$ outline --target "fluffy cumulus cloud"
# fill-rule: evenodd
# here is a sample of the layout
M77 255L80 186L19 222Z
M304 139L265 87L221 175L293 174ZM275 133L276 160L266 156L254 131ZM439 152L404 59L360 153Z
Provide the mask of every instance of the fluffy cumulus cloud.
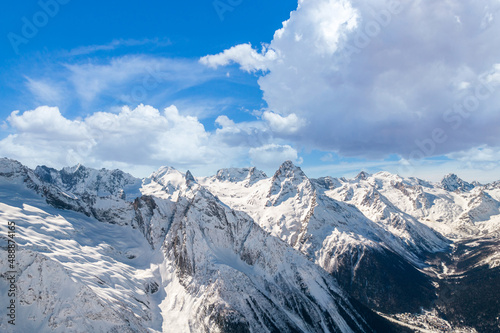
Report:
M119 168L139 176L145 176L162 165L173 166L182 170L189 169L199 175L213 175L217 169L230 166L246 166L250 163L271 173L285 160L301 161L296 150L288 145L272 143L278 140L272 135L273 131L267 122L260 120L236 123L225 115L220 116L214 121L218 128L212 131L207 131L202 123L196 117L181 113L175 106L170 106L161 111L151 106L141 104L134 109L125 106L117 112L94 112L83 118L71 119L63 114L57 107L42 106L25 112L13 111L4 123L4 130L11 133L0 141L0 155L19 160L32 167L43 164L58 168L79 163L92 167Z
M240 151L232 151L232 146L222 149L217 136L206 131L203 125L194 117L180 114L175 106L168 107L161 112L150 106L139 105L135 110L124 106L118 113L104 112L96 112L83 119L71 120L62 115L58 108L42 106L30 111L23 112L13 111L6 121L12 134L0 141L0 155L20 160L29 165L46 164L57 167L72 165L83 161L88 165L98 167L119 167L138 174L144 175L162 165L173 165L179 167L205 169L220 163L231 163Z
M300 119L293 113L285 117L273 112L265 111L262 116L263 119L269 123L270 127L273 131L277 133L290 134L297 132L304 124L304 120Z
M202 63L214 67L237 61L245 71L265 70L258 81L271 111L263 116L277 135L281 135L304 147L335 151L345 156L362 156L370 158L380 158L395 153L407 159L413 159L468 150L483 145L500 147L500 54L500 2L496 0L475 1L471 0L428 1L370 0L300 0L298 7L275 33L270 45L259 51L246 44L236 46L217 55L202 58Z

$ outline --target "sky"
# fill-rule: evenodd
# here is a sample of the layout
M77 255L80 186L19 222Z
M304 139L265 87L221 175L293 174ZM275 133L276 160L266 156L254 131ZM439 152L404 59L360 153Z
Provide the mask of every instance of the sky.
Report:
M42 0L10 2L0 14L0 156L16 159L31 167L42 164L57 168L81 163L90 167L120 168L142 178L165 164L183 171L189 169L195 176L208 176L225 167L256 166L271 175L284 160L291 160L311 176L354 176L361 170L372 172L385 171L437 181L449 173L455 173L466 180L486 182L500 179L500 0L397 1L393 0L267 0L117 1Z

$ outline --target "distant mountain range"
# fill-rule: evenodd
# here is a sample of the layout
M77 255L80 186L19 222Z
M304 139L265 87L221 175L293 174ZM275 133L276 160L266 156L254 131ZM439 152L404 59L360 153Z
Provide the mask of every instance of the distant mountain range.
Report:
M381 172L373 175L363 172L353 179L326 177L312 180L290 161L284 162L271 178L256 168L221 169L213 177L194 177L189 171L185 173L164 166L145 179L139 179L119 170L93 169L80 165L58 170L41 165L33 170L16 161L0 158L0 293L4 302L0 308L0 332L358 332L500 332L500 182L488 184L468 183L453 175L447 175L438 183ZM15 224L16 292L14 297L9 296L8 222ZM7 309L10 297L16 301L15 326L10 324Z

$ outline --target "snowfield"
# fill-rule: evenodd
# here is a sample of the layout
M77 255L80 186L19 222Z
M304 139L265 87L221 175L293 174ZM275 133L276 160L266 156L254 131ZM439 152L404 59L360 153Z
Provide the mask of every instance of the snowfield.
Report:
M373 175L362 173L353 179L331 178L309 179L300 168L287 161L270 178L256 168L222 169L213 177L197 177L165 166L144 179L138 179L119 170L91 169L80 165L57 170L42 166L32 170L13 160L0 158L0 293L5 304L0 311L0 332L392 332L417 327L426 332L439 332L442 327L453 330L455 322L443 320L430 304L449 279L464 277L472 270L498 271L500 260L496 246L500 229L500 184L472 185L450 174L437 184L413 178L404 178L384 172ZM9 324L7 315L9 296L8 222L15 223L16 326ZM434 311L411 315L407 313L419 307ZM473 332L466 323L455 327ZM439 259L449 253L451 259Z

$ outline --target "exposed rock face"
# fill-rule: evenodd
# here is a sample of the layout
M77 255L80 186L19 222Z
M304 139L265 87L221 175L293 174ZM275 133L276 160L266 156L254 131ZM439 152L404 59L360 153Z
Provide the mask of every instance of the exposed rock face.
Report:
M443 178L441 182L441 186L446 190L451 192L456 191L462 191L466 192L471 190L475 187L474 185L464 181L454 174L449 174Z

